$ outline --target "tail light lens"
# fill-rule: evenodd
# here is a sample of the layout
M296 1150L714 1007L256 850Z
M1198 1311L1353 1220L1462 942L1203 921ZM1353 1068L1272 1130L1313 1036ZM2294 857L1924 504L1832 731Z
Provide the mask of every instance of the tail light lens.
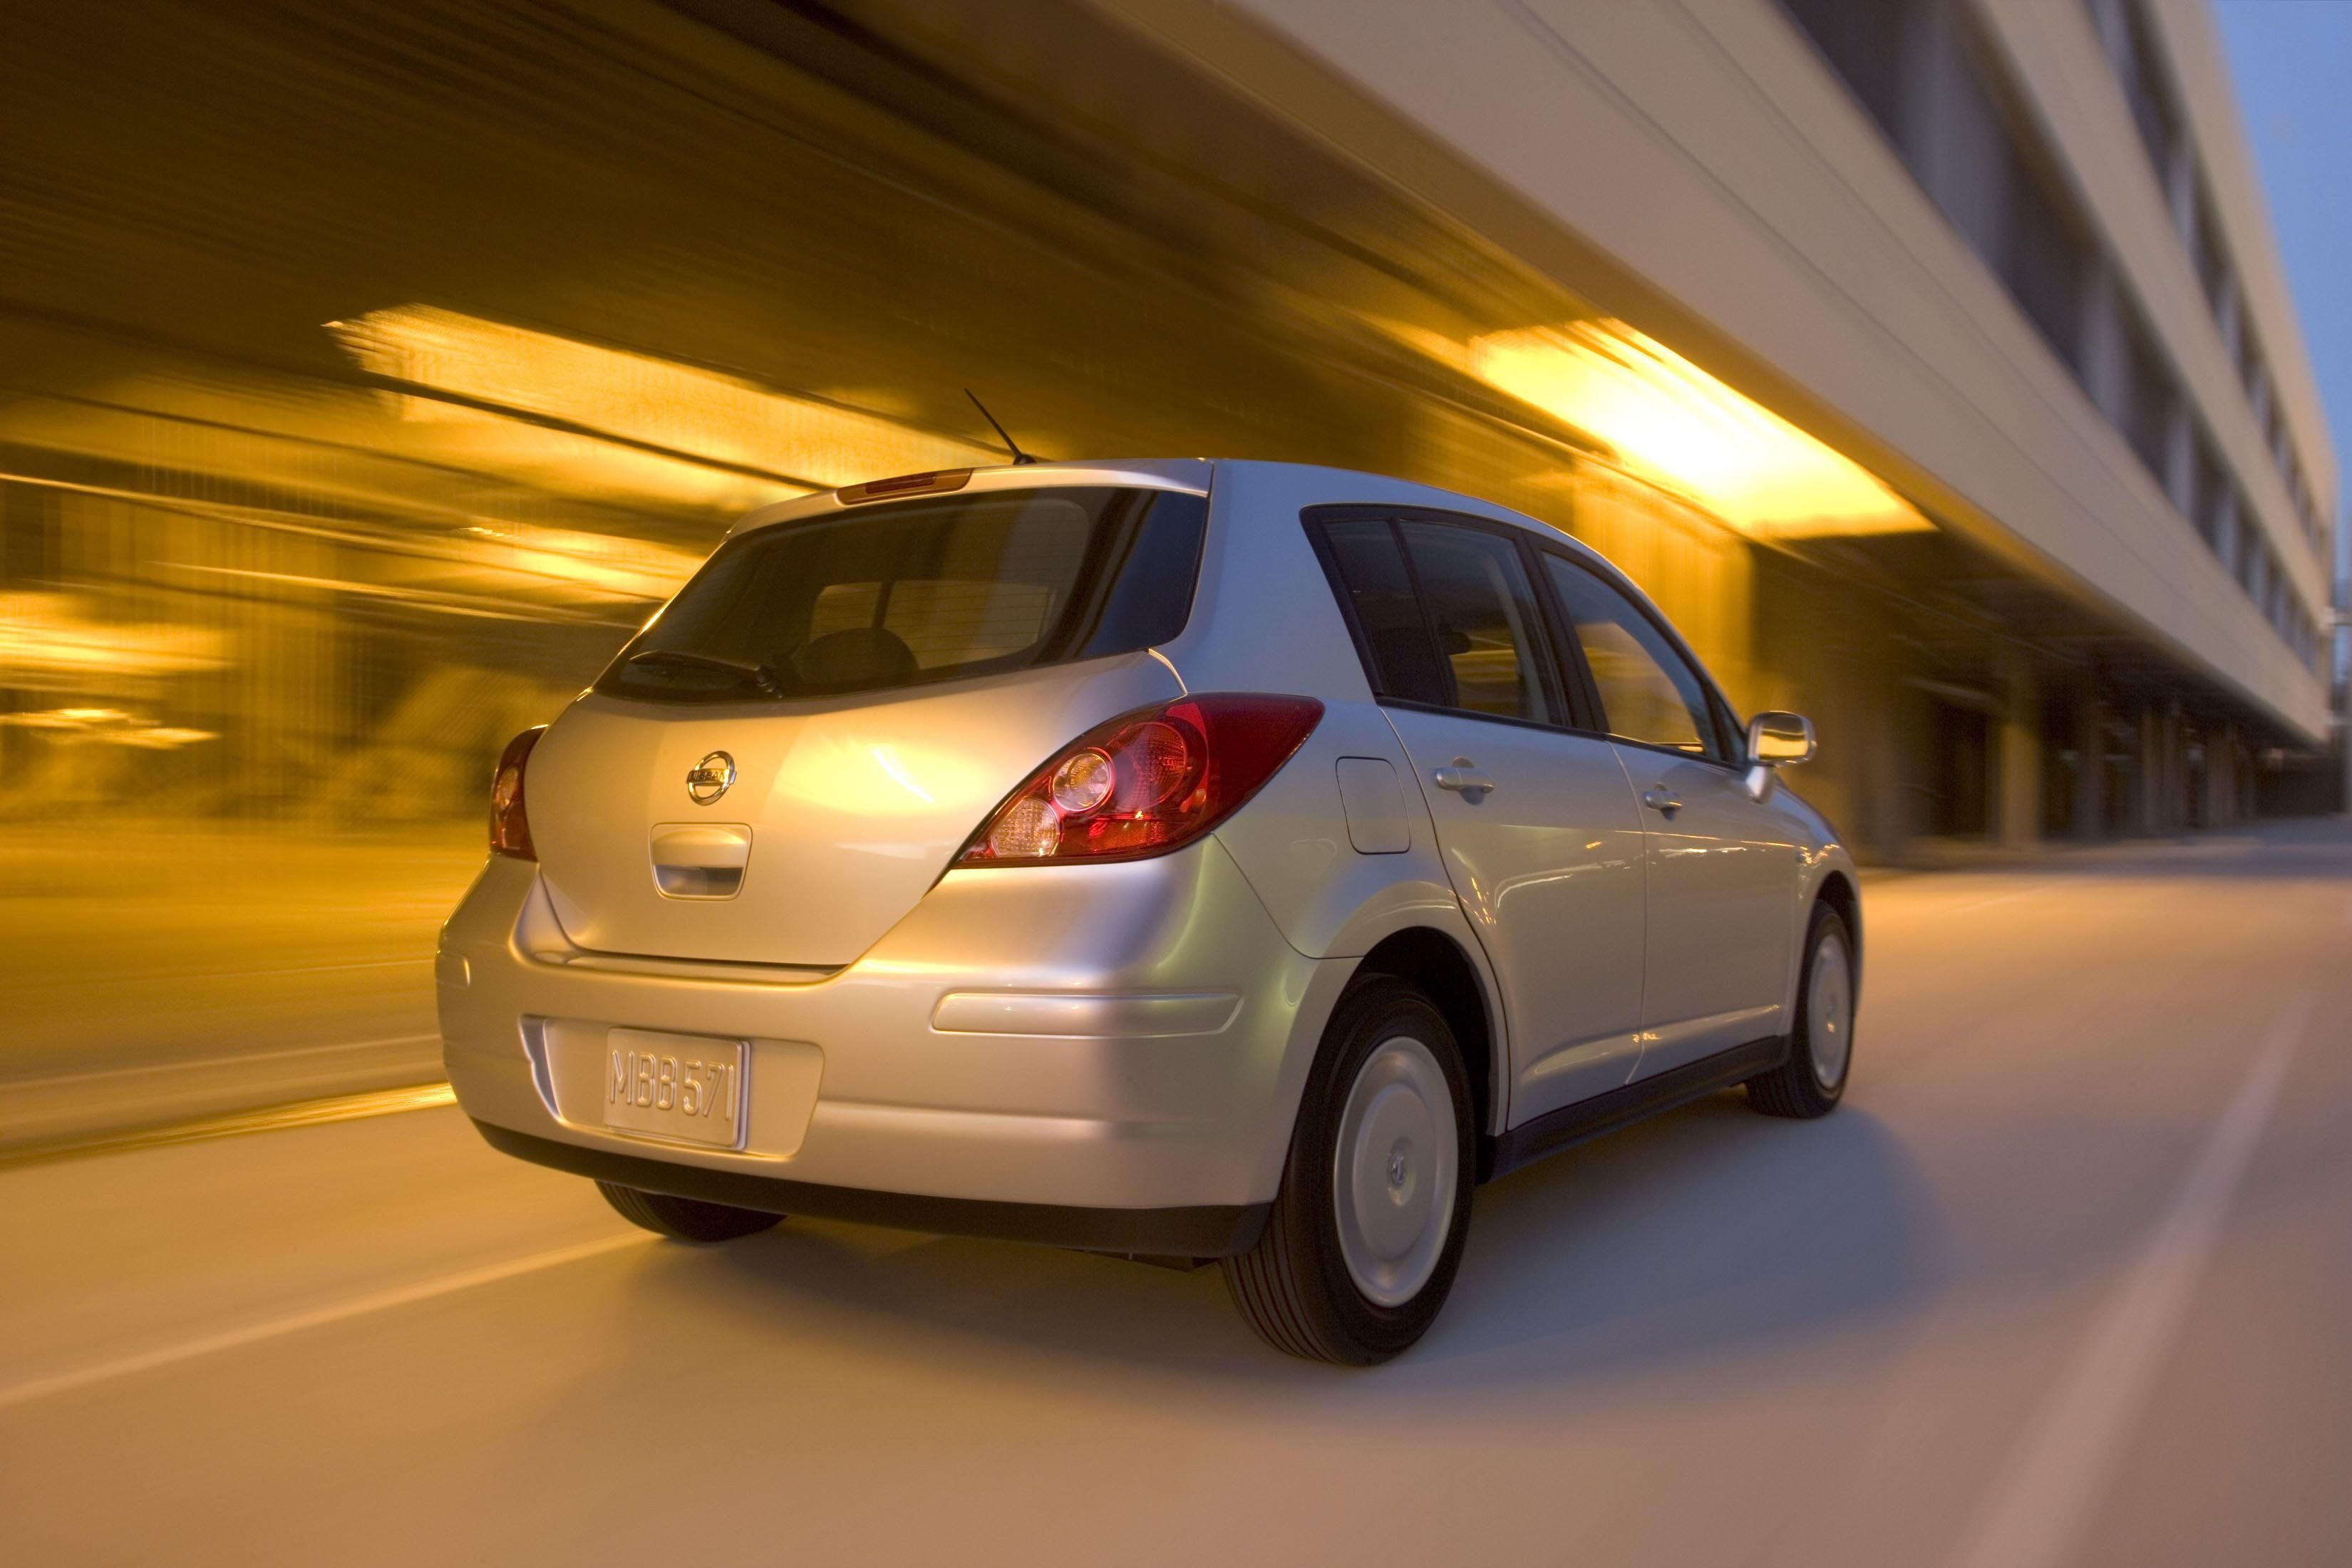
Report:
M489 847L494 853L526 860L536 860L528 818L525 796L526 761L546 727L537 726L517 734L505 747L494 773L489 827Z
M1171 851L1203 835L1244 803L1292 756L1321 719L1323 704L1312 699L1266 694L1210 694L1126 713L1086 733L1041 766L984 821L957 857L956 865L980 866L1132 859Z

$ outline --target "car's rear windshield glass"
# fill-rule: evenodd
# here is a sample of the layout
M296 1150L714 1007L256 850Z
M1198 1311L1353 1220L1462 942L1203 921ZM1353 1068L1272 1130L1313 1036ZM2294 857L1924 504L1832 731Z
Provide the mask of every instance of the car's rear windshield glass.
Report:
M1208 506L1198 495L1132 488L1070 487L989 491L855 508L835 516L758 529L728 541L602 676L596 689L615 695L673 701L760 700L873 691L1139 650L1175 637L1189 616Z

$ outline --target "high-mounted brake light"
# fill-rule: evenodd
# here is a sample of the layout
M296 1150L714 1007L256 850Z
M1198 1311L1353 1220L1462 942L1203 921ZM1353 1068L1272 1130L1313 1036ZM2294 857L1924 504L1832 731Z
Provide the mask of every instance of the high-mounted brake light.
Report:
M1237 809L1293 755L1318 722L1324 707L1313 698L1240 693L1194 696L1121 715L1084 734L1041 766L985 820L956 858L958 866L989 866L1131 859L1168 852L1197 838Z
M919 472L867 481L840 488L835 493L838 502L844 506L919 494L936 493L961 489L969 482L972 470L969 468Z
M494 853L525 860L536 860L527 814L524 785L527 759L546 728L542 725L523 731L508 742L494 773L489 828L489 847Z

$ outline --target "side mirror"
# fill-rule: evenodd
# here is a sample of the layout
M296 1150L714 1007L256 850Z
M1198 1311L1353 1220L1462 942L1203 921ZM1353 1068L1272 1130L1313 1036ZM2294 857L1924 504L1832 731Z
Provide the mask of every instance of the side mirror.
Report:
M1748 726L1748 752L1750 764L1772 767L1801 764L1811 760L1817 747L1811 721L1800 714L1782 711L1766 711L1756 714Z
M1754 716L1748 724L1747 741L1748 756L1747 790L1759 802L1769 795L1775 768L1801 764L1811 759L1815 751L1815 740L1810 721L1799 714L1768 710Z

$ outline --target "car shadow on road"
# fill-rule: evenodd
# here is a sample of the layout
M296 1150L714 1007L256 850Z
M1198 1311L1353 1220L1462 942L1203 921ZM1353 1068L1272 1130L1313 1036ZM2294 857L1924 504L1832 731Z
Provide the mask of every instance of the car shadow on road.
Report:
M1898 1142L1860 1105L1815 1124L1768 1121L1733 1094L1718 1096L1559 1155L1480 1190L1465 1268L1433 1334L1382 1375L1408 1385L1600 1378L1885 1320L1928 1288L1937 1250L1935 1205ZM1034 1376L1037 1357L1070 1365L1104 1362L1213 1378L1326 1380L1333 1370L1289 1361L1257 1342L1232 1310L1214 1266L1187 1274L1050 1249L796 1222L753 1241L697 1256L658 1278L695 1293L698 1306L766 1320L796 1340L818 1334L891 1353L1013 1356Z
M1737 1091L1709 1098L1614 1136L1570 1150L1482 1189L1472 1246L1447 1314L1423 1350L1427 1359L1496 1378L1605 1376L1880 1323L1927 1295L1937 1279L1942 1227L1934 1194L1896 1138L1861 1104L1811 1124L1759 1118Z

